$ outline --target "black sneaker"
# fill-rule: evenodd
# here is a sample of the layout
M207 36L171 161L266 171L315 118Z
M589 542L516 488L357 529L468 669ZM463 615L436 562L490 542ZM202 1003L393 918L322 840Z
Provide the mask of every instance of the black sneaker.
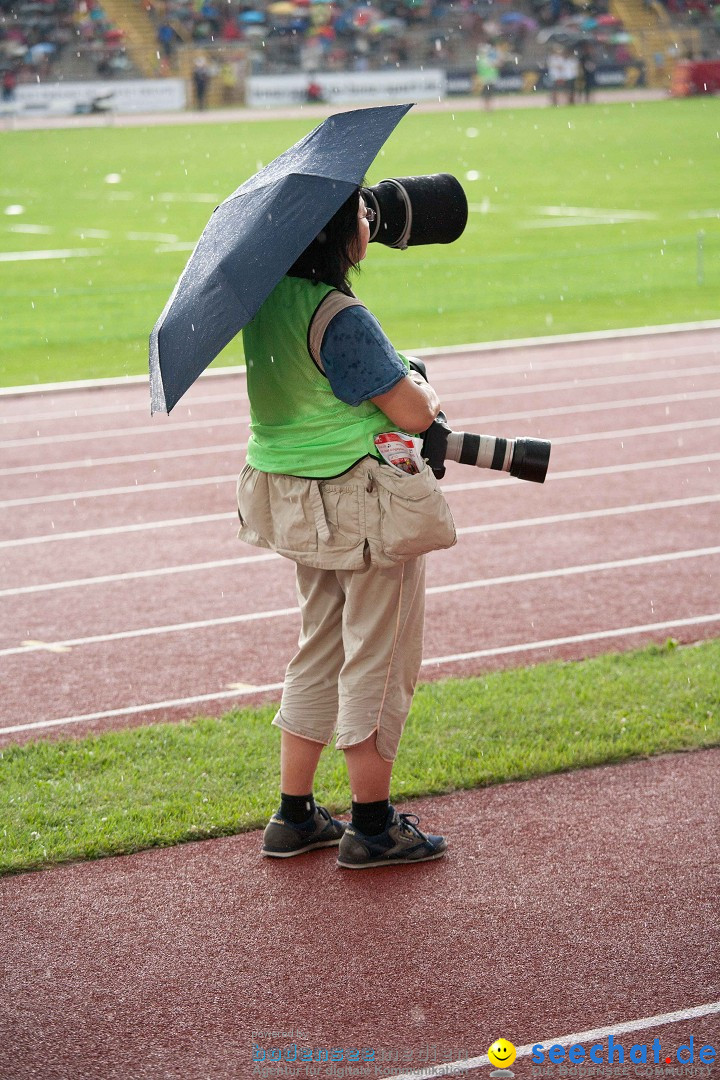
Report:
M281 816L279 811L274 814L264 831L262 855L285 858L316 849L339 844L346 824L333 818L324 807L316 805L315 811L306 822L299 824L288 822Z
M361 833L350 824L346 827L340 844L337 863L342 868L359 869L390 865L421 862L440 858L447 851L447 843L444 837L435 835L426 835L417 827L419 820L416 815L399 813L390 805L385 830L379 835L371 836Z

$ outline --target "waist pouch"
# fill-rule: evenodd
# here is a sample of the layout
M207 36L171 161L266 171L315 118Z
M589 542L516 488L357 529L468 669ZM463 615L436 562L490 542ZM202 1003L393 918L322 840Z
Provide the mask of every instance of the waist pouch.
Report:
M248 543L267 548L304 565L327 569L360 569L368 559L373 565L389 567L432 551L453 546L457 539L455 527L449 507L433 473L427 466L415 475L404 474L368 456L341 476L323 481L261 472L246 465L239 477L237 491L240 522L239 538Z

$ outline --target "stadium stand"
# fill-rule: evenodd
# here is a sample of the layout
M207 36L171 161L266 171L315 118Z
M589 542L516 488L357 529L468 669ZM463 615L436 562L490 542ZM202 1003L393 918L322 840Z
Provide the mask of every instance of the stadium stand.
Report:
M136 74L136 70L127 52L122 27L109 17L104 6L97 0L35 0L18 3L13 0L0 0L0 70L2 74L4 100L10 98L15 85L22 82L45 81L62 78L103 78Z
M492 45L497 55L500 76L522 73L525 89L542 85L550 52L558 47L591 60L592 66L634 64L638 81L669 88L674 64L680 59L720 57L720 1L704 0L498 0L331 0L81 0L0 0L0 70L4 100L11 99L15 83L37 80L178 75L191 83L208 82L208 105L241 101L243 75L305 72L312 87L315 72L387 70L426 66L469 77L484 46Z

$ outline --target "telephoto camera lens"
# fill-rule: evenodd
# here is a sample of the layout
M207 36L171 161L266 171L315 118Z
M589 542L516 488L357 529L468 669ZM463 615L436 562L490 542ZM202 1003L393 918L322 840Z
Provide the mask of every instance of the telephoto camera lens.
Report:
M545 481L549 463L551 445L548 441L528 438L509 439L462 432L452 432L448 435L446 457L464 464L508 472L513 477L538 483Z
M507 472L514 477L542 484L546 477L552 444L545 440L525 438L514 439L498 438L486 435L452 431L447 424L445 415L441 412L424 434L422 455L438 478L442 478L445 472L444 461L449 459L464 464Z
M466 195L458 180L450 174L430 175L387 179L372 187L361 188L361 194L367 206L375 211L376 217L371 229L370 242L376 241L387 246L403 250L410 246L452 242L460 237L467 223L468 207Z

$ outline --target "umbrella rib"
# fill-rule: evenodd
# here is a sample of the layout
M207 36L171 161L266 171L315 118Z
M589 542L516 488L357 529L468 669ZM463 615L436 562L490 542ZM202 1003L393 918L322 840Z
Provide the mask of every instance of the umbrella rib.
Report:
M260 191L266 188L277 184L277 177L268 177L267 181L264 182L247 190L242 187L229 195L222 201L224 203L237 198ZM308 179L323 180L345 185L350 185L352 182L340 177L331 177L321 173L292 172L284 174L283 179L294 177L307 177ZM360 187L360 181L356 186Z

